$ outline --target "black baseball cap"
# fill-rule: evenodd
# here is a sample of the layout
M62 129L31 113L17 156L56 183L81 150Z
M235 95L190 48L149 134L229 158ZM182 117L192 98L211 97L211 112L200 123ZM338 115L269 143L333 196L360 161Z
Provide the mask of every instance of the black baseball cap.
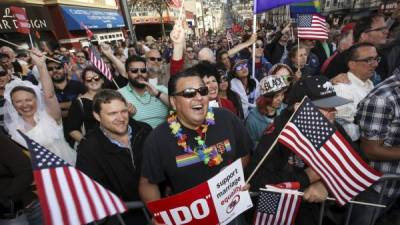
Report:
M347 104L353 101L336 95L336 93L332 84L326 77L322 76L311 76L302 78L294 84L289 94L288 99L288 105L292 105L300 101L306 96L310 99L315 106L321 108L328 108L335 107Z

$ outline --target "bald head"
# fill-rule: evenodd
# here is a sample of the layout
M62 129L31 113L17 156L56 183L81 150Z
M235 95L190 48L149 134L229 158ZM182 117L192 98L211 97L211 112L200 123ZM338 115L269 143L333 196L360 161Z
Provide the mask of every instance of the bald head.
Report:
M198 59L201 61L208 61L212 63L215 63L216 61L216 59L214 55L212 50L210 48L204 47L206 48L202 48L199 52L198 55Z

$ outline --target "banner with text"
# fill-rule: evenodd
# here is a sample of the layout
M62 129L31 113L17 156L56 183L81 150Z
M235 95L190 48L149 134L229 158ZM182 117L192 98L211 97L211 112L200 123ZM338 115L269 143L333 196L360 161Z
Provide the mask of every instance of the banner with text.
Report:
M223 225L230 222L243 212L252 207L253 205L248 191L241 191L241 187L245 184L242 165L240 158L229 166L225 168L217 175L205 182L197 186L186 191L173 196L156 201L148 203L148 208L154 216L157 222L169 225L186 224L190 225L211 224L209 225L219 224Z

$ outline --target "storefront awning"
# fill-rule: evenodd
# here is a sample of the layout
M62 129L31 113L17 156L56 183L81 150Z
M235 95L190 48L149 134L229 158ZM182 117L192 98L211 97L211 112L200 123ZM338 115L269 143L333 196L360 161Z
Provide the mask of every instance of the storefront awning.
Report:
M68 30L83 30L82 23L91 29L117 28L124 27L125 25L123 18L120 13L116 10L103 9L93 8L75 7L65 6L61 6L61 8L65 21Z

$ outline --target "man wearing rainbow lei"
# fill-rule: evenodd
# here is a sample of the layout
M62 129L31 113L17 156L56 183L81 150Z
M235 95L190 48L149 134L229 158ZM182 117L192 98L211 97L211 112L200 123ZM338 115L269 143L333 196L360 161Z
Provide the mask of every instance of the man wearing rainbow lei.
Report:
M225 167L240 157L244 167L248 164L250 152L253 148L253 143L242 123L235 115L221 108L208 108L208 90L196 69L190 68L170 78L168 85L168 90L170 94L169 100L173 110L166 121L152 131L145 142L142 172L139 187L139 191L142 199L145 203L162 198L158 184L165 182L171 187L173 194L180 193L206 181L218 173Z

